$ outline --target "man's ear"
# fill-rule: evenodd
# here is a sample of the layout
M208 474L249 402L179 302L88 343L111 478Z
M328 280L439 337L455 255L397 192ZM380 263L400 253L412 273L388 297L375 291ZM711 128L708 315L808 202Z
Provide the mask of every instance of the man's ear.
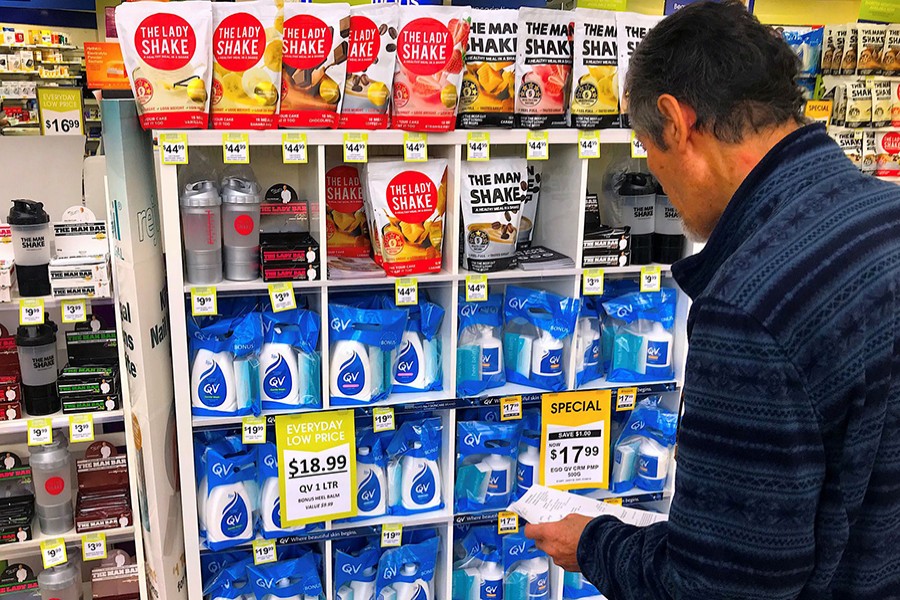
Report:
M690 134L696 121L696 114L692 108L680 102L673 96L669 94L662 94L657 101L657 107L664 119L663 132L663 138L667 147L683 148L687 145Z

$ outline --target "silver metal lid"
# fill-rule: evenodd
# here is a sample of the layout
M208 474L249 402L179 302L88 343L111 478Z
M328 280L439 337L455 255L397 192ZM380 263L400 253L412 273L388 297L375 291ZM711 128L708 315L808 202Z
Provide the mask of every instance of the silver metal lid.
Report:
M81 575L75 561L70 561L62 565L43 570L38 576L38 584L42 590L61 590L76 585L81 586Z
M211 180L205 180L187 184L180 199L180 206L185 207L197 207L220 206L222 201L217 187L215 182Z
M32 467L37 466L44 469L53 469L61 466L69 460L68 441L62 430L53 430L51 443L46 445L30 447L30 452L29 463Z
M232 176L223 178L221 189L222 202L233 204L257 204L261 203L262 195L259 185L254 181Z

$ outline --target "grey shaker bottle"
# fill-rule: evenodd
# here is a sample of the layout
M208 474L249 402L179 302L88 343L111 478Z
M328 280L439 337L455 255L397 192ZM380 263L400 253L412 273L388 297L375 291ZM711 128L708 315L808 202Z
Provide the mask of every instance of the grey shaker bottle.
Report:
M35 506L41 529L44 534L56 535L66 533L74 527L74 514L71 459L66 438L61 430L54 430L52 443L42 446L32 447L29 462L32 470L35 492Z
M42 571L37 578L42 600L81 600L83 592L82 578L79 566L74 560Z
M210 179L187 184L180 199L180 203L186 272L186 278L190 283L207 284L216 283L222 280L221 198L215 182Z
M243 281L254 280L259 277L259 236L260 206L262 195L259 185L254 181L238 177L227 177L222 180L221 195L223 204L222 217L225 279Z

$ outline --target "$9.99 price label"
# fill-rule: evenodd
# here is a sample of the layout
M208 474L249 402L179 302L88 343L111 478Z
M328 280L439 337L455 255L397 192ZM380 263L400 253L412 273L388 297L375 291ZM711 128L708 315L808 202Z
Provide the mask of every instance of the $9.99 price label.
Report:
M354 415L352 409L332 412L276 416L276 435L278 455L282 526L291 527L307 523L353 516L357 513L356 457Z
M607 487L608 483L611 390L584 392L571 392L563 394L544 394L542 398L542 446L545 450L541 453L539 476L542 485L564 489Z

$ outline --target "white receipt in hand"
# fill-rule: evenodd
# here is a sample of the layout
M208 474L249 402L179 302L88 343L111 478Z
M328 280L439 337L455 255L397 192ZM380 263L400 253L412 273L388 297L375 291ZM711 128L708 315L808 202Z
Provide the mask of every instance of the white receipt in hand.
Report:
M558 521L570 514L580 514L592 517L604 515L613 516L627 524L642 527L667 520L667 515L623 507L539 485L533 485L522 497L511 504L508 508L530 523L542 523Z

